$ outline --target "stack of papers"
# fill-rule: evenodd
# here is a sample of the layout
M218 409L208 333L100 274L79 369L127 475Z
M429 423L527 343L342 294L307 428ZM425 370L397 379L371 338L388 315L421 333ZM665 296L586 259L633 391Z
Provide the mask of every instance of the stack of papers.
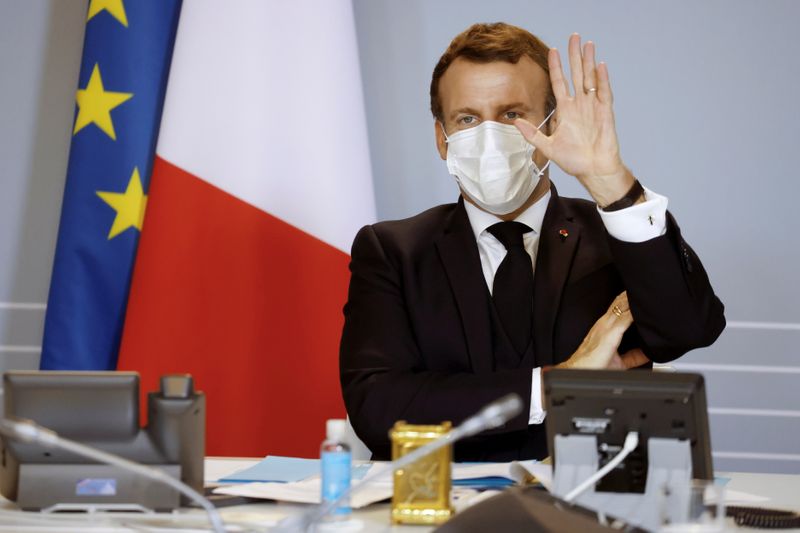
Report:
M268 456L264 460L218 479L222 483L238 483L214 489L216 493L280 501L313 504L320 503L321 484L319 475L320 460L273 456ZM539 482L550 492L552 485L552 469L550 465L531 460L506 463L453 463L452 468L453 502L457 509L468 507L501 489L514 484L527 484ZM354 484L370 476L363 490L357 491L351 498L351 507L358 508L391 498L393 490L391 473L387 471L385 462L366 462L353 465L352 477ZM751 504L766 501L766 498L732 490L726 490L726 504ZM716 478L716 484L727 484L728 478ZM232 461L226 466L227 470L241 461Z
M299 503L320 503L320 461L315 459L304 459L275 456L269 456L257 464L224 477L219 482L242 483L215 489L215 493ZM538 481L549 490L551 485L552 473L551 467L535 461L523 461L507 463L453 463L452 474L453 486L481 490L501 488L515 484L523 484ZM356 492L351 498L351 506L356 509L392 497L392 477L388 471L378 475L381 470L385 470L386 463L357 463L353 467L352 478L355 483L371 475L364 489Z
M214 490L215 493L288 502L314 504L321 504L321 481L318 475L309 479L290 483L258 482L221 487ZM356 510L371 504L391 498L393 490L390 484L376 482L363 490L357 492L350 497L350 506Z
M214 493L290 502L316 504L321 503L321 482L319 474L321 467L320 460L275 456L268 456L263 460L247 468L238 471L219 479L220 483L240 483L235 485L220 487L214 490ZM372 483L368 489L358 492L351 497L350 506L356 509L392 497L392 484L384 482L381 478ZM355 483L364 478L375 464L367 462L354 464L351 473L351 479Z

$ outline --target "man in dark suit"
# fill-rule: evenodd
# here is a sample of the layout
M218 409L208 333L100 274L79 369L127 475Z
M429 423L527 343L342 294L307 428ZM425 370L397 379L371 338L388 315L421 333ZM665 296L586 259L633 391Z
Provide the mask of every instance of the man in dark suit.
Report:
M396 420L420 423L460 422L489 402L512 391L527 403L523 413L502 427L455 445L455 459L502 461L546 456L541 377L549 368L630 368L673 360L692 349L711 344L724 328L723 306L714 293L699 259L681 237L679 228L666 209L668 199L642 187L619 158L607 67L595 64L593 43L581 44L577 34L570 38L569 57L574 93L570 93L557 52L520 27L500 23L474 25L454 39L433 72L431 99L437 147L462 192L458 203L439 206L408 219L366 226L357 235L352 249L351 280L340 354L340 370L344 399L355 431L379 460L390 455L388 432ZM583 184L595 202L559 197L545 170L551 160Z

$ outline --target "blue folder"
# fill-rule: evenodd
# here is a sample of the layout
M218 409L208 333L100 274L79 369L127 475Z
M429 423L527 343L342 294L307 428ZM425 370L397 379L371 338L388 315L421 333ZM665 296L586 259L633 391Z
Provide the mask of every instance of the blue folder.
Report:
M228 483L263 482L292 482L299 481L320 473L320 459L310 459L276 456L268 456L264 459L252 466L233 473L218 481ZM352 480L360 480L365 476L371 464L353 465L351 476Z

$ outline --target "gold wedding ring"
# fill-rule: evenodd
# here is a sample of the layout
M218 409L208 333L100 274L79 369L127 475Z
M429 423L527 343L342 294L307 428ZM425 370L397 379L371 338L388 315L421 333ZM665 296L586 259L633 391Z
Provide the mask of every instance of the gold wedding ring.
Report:
M614 305L612 308L612 312L618 317L622 317L622 314L626 311L621 310L617 305Z
M591 88L590 88L586 91L588 95L588 93L596 92L597 90L597 88L593 87Z

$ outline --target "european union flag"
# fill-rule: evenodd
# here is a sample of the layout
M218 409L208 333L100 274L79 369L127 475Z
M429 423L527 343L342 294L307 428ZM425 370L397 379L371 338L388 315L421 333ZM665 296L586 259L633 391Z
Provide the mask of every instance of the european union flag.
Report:
M82 61L76 98L76 113L45 325L41 369L115 369L135 253L147 203L147 190L156 143L163 99L180 9L180 0L91 0L88 10Z

